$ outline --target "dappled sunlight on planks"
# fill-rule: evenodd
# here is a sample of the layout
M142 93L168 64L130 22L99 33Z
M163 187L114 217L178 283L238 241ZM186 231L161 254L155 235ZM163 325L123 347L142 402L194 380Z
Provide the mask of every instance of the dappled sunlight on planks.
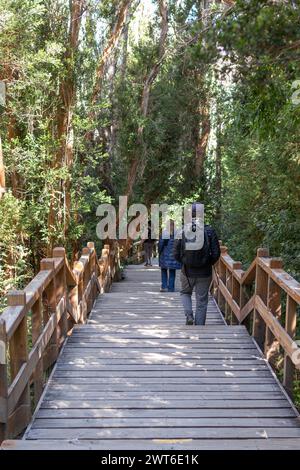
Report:
M125 449L151 445L180 445L196 443L197 449L211 441L216 449L231 442L255 443L274 440L280 438L286 442L300 439L300 429L297 415L270 371L268 364L261 354L243 326L227 326L215 303L210 298L208 312L207 325L203 327L185 327L179 293L159 293L159 270L155 268L149 270L138 267L128 268L125 282L114 285L111 293L97 299L88 324L75 328L60 357L37 414L25 437L29 442L60 441L94 442L95 446L113 449L122 441Z

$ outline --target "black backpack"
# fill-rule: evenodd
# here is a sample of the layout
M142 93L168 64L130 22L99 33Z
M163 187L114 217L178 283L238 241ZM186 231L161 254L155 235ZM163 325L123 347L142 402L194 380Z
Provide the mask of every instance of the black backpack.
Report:
M181 256L182 264L187 267L194 268L201 268L207 266L211 261L211 254L209 237L206 229L204 229L204 242L202 248L197 250L186 250L185 245L186 247L186 238L183 232L181 247Z

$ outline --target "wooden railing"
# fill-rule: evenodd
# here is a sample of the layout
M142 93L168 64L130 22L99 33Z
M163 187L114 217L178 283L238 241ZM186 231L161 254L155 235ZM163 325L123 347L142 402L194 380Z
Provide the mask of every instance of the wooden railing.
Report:
M215 267L213 279L213 294L221 310L224 314L226 321L232 324L245 324L270 363L278 370L278 362L282 362L280 369L283 369L283 384L290 396L292 396L295 368L300 370L300 349L295 341L297 324L297 313L300 303L300 284L283 269L282 259L276 258L271 258L267 249L259 248L255 259L246 272L242 268L242 264L233 260L229 255L226 246L221 246L221 258Z
M26 427L30 420L32 412L40 398L51 367L57 359L60 349L66 338L71 332L74 324L85 322L98 294L108 291L113 280L118 278L120 270L119 257L119 249L117 243L105 245L100 259L98 259L93 243L88 243L87 247L83 248L81 256L71 269L67 260L64 248L54 248L52 258L42 259L40 271L35 277L22 291L11 291L8 295L8 306L0 317L0 442L5 438L15 437Z

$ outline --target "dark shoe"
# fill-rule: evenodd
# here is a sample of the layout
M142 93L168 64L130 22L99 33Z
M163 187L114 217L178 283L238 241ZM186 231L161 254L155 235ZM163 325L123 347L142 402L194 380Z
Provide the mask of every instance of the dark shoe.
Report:
M161 287L160 292L167 292L168 291L167 288L162 288Z
M187 315L186 318L186 325L193 325L194 323L194 317L191 315Z

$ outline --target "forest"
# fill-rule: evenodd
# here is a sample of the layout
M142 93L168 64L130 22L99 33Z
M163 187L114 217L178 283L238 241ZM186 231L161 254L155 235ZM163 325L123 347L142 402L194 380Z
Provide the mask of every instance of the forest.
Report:
M226 1L159 0L155 1L73 0L0 0L0 79L3 98L0 105L1 127L0 176L1 190L0 211L0 295L3 308L6 292L13 287L22 287L38 269L40 260L55 245L64 245L74 257L82 240L97 240L95 211L100 202L118 203L118 195L127 195L130 201L173 204L198 200L204 202L208 221L213 224L235 258L247 265L252 259L258 246L268 246L272 255L283 257L286 269L299 280L300 273L299 209L300 201L299 128L300 117L299 80L299 2L270 0Z
M289 1L122 1L5 0L0 2L0 79L6 86L6 99L0 108L2 145L0 165L2 196L0 203L0 296L13 286L22 286L38 268L39 260L56 244L68 245L69 251L76 253L78 240L95 239L96 207L101 202L117 202L120 194L148 205L155 202L179 203L195 200L204 201L207 216L235 257L245 263L252 259L258 246L268 246L273 256L282 256L289 271L296 277L300 275L299 208L300 201L299 130L300 108L297 98L299 72L299 2Z
M119 196L126 196L129 203L182 205L196 201L204 203L206 222L214 227L233 259L240 261L245 269L250 266L259 247L268 249L271 256L282 258L285 271L300 282L300 2L296 0L0 0L0 315L7 305L7 293L13 289L23 289L39 271L41 259L51 257L53 247L64 247L71 261L78 260L81 247L93 241L99 254L103 246L96 233L98 205L111 202L117 209ZM294 389L295 405L300 406L300 370L295 373ZM298 304L295 315L298 320L295 339L300 338ZM283 375L282 362L276 366L279 377Z

